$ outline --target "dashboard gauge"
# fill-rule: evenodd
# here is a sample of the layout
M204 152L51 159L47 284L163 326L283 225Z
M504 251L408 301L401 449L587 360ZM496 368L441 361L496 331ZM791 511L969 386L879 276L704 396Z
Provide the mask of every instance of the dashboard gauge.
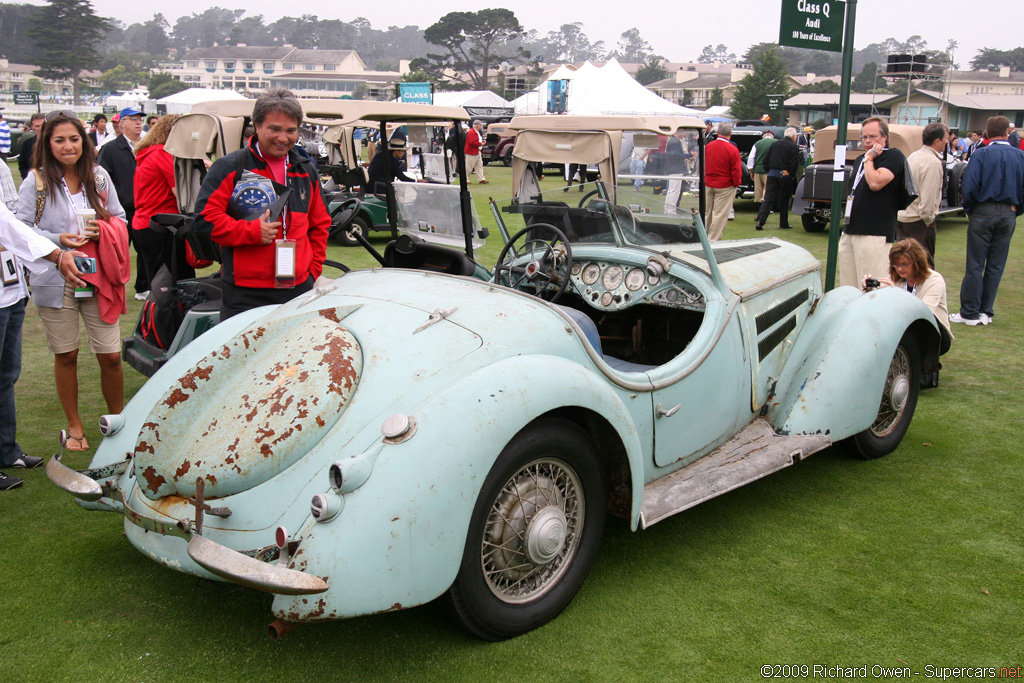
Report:
M616 265L612 265L607 268L602 279L602 283L607 290L613 290L617 288L622 284L623 278L623 272L622 268Z
M601 297L601 304L604 306L610 306L613 300L613 296L611 292L605 292Z
M665 296L666 300L670 302L674 302L677 300L679 292L674 288L666 291Z
M645 272L642 269L637 268L630 270L625 279L627 289L631 291L637 291L643 286L646 276Z
M582 281L587 285L593 285L598 279L600 275L600 267L595 263L588 263L582 270Z
M571 274L574 276L578 276L582 269L582 265L579 263L574 263L572 267Z

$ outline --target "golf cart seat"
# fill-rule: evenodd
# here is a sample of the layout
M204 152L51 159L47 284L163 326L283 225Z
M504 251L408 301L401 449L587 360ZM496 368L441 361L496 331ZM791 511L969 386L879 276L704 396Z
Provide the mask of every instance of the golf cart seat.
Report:
M462 252L452 248L426 242L419 238L408 235L400 235L397 239L389 242L385 249L384 260L393 267L422 270L466 276L473 276L476 272L476 264Z

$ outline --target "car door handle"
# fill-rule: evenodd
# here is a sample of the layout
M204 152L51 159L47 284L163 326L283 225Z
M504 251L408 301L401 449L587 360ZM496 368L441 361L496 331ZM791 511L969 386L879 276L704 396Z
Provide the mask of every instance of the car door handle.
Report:
M681 408L681 404L678 404L672 408L667 410L659 403L656 407L656 418L665 417L670 417L674 415Z

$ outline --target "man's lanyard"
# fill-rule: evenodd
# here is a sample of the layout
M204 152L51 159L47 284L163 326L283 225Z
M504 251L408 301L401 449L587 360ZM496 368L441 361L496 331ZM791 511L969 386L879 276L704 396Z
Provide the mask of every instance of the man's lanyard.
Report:
M279 218L282 223L282 238L287 240L288 222L289 217L288 206L283 207ZM263 154L257 139L255 144L257 152L266 164L271 173L272 177L270 178L272 182L277 182L274 177L274 169L269 158ZM288 170L287 157L285 157L282 163L284 167L284 183L279 183L287 188L287 176Z
M864 164L866 162L866 158L865 161L861 163L859 170L852 187L851 188L851 195L853 194L864 175L866 170ZM883 148L882 154L879 154L876 159L889 150L889 148Z

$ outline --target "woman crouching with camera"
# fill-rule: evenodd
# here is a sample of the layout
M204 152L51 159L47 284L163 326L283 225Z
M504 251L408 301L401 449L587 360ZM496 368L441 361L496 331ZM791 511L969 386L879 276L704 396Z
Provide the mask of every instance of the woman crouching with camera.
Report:
M20 186L17 217L63 249L77 249L91 257L78 266L89 286L77 289L65 280L57 270L32 277L31 296L43 322L49 350L55 355L54 370L58 397L66 416L67 430L61 439L68 451L89 450L78 408L78 388L77 365L80 336L79 316L85 321L91 351L96 355L100 369L101 390L110 413L119 413L123 407L123 377L120 358L120 337L119 316L126 311L124 285L130 273L125 214L109 176L102 168L94 165L93 145L77 115L69 111L55 111L46 116L39 143L35 144L33 167ZM71 258L66 253L58 258Z
M933 313L939 326L941 338L940 345L940 356L949 350L953 336L950 329L945 280L938 272L929 268L927 252L917 240L910 238L893 243L889 256L889 277L869 282L871 275L865 280L864 290L873 289L876 281L878 287L894 286L904 289L923 301ZM938 368L934 373L922 375L922 388L933 388L938 386Z

